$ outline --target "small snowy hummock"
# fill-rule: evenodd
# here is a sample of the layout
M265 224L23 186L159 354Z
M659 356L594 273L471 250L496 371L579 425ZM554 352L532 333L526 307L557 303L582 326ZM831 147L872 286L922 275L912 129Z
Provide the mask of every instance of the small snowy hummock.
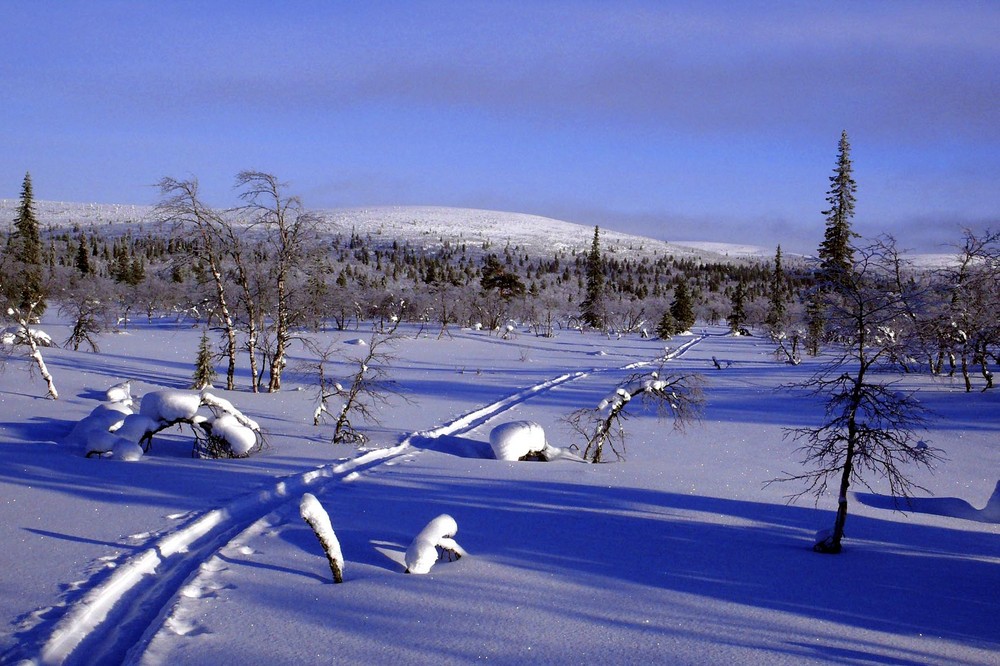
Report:
M438 548L451 559L457 559L467 554L453 538L458 531L456 520L447 514L442 514L430 522L414 539L405 553L405 559L406 573L417 574L427 574L439 558Z
M335 534L328 514L314 495L305 492L300 503L300 515L313 530L319 541L329 562L335 583L343 583L344 561L340 544Z
M492 429L489 439L494 455L498 460L515 461L531 457L543 457L543 453L547 447L544 431L540 424L530 421L513 421L499 425Z

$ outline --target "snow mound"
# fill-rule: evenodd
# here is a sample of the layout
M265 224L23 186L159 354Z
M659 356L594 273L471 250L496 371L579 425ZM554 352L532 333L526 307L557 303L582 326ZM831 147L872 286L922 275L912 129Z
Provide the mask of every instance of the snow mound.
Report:
M232 414L224 414L212 421L212 434L225 441L229 446L233 454L237 457L247 456L257 444L257 433L252 429L240 423L238 419Z
M112 386L108 388L105 394L105 401L112 403L119 403L131 406L133 402L131 395L130 381L126 381Z
M515 461L534 456L542 456L547 446L544 430L540 424L530 421L513 421L496 426L490 433L489 439L494 455L498 460Z
M998 481L993 493L983 508L978 509L965 499L954 497L932 497L900 499L889 496L867 493L854 493L855 498L864 505L877 508L935 515L984 523L1000 524L1000 481Z
M414 539L406 551L404 560L406 568L406 573L417 574L427 574L440 557L438 548L446 554L449 560L459 558L467 554L453 538L458 529L456 520L448 514L441 514L430 522Z

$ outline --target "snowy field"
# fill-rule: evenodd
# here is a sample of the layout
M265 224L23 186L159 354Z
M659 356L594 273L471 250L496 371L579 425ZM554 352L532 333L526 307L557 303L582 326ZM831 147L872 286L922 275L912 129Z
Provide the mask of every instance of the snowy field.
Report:
M892 510L879 485L852 497L844 552L836 557L811 552L813 533L832 524L835 498L786 504L784 496L800 488L764 481L802 468L783 427L816 423L822 412L814 399L777 388L812 374L814 359L794 367L777 362L760 338L731 338L716 328L669 340L668 371L703 373L707 403L702 422L678 433L651 413L629 419L627 460L605 464L510 462L492 459L489 431L506 421L529 420L543 425L550 446L566 447L575 440L561 419L577 408L596 405L638 363L651 370L666 353L664 341L563 332L549 340L522 333L511 341L457 328L449 338L405 328L391 375L405 397L383 411L382 425L364 428L373 440L365 451L329 444L332 426L313 427L314 389L293 360L281 394L222 393L266 430L270 449L242 460L192 460L190 437L173 430L158 437L140 462L87 459L61 441L115 383L131 379L133 395L189 385L201 329L165 321L102 338L100 355L51 348L45 353L62 398L49 402L40 379L30 380L22 359L10 360L0 378L0 617L0 663L276 664L326 663L677 664L997 664L1000 642L1000 496L987 505L1000 477L1000 392L965 394L957 383L907 377L936 415L928 437L948 458L933 474L914 470L914 479L929 490L904 514ZM441 513L454 517L464 558L436 563L427 575L404 575L404 554L417 533ZM307 491L328 511L344 556L344 583L336 586L316 537L299 515L300 500ZM351 356L362 331L323 334ZM57 340L66 339L66 326L50 320L43 326Z

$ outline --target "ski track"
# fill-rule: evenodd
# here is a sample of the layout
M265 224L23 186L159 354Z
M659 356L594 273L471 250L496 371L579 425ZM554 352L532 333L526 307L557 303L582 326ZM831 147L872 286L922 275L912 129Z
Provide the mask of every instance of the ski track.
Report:
M701 334L656 359L631 363L620 367L568 373L527 388L426 431L412 432L394 447L368 451L356 457L276 480L273 486L242 495L224 507L208 511L179 528L157 539L150 547L122 562L107 579L93 587L67 609L47 636L40 637L29 651L37 654L17 662L23 666L35 664L138 663L152 638L171 620L181 598L212 590L213 562L219 552L229 547L237 547L251 536L263 531L280 519L280 511L310 489L319 489L331 482L355 479L358 474L416 449L410 445L413 440L460 434L473 430L535 396L590 375L643 368L676 359L706 338ZM30 630L22 641L31 642Z

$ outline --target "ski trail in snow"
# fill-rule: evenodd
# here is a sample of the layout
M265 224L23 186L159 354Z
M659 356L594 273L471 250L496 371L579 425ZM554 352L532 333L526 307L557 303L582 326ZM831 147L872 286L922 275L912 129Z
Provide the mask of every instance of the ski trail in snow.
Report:
M395 447L370 451L345 462L329 465L278 480L274 485L239 497L227 506L206 512L186 525L163 536L142 552L125 560L107 579L90 590L69 608L47 637L41 640L36 655L25 662L31 664L120 663L126 652L148 629L151 618L157 618L199 565L223 547L248 524L284 503L295 501L308 489L334 479L380 463L399 454L407 447L400 445Z
M270 525L270 516L297 499L307 490L341 480L415 450L411 443L417 438L434 438L468 432L535 396L592 374L636 369L662 363L679 357L705 338L699 335L655 360L634 362L621 367L568 373L529 387L497 401L476 409L435 428L411 433L394 447L369 451L351 459L280 479L272 486L239 497L226 506L206 512L184 526L162 536L150 547L120 564L111 576L91 589L78 601L72 604L47 637L41 639L33 651L38 653L20 663L28 664L117 663L139 659L150 642L163 627L173 621L175 630L185 623L176 615L185 591L195 594L212 586L212 564L219 552Z
M403 445L409 445L414 439L435 438L467 432L479 426L500 414L527 400L532 397L561 385L586 376L590 373L580 371L566 374L530 387L496 402L477 409L436 428L412 433L403 440Z

